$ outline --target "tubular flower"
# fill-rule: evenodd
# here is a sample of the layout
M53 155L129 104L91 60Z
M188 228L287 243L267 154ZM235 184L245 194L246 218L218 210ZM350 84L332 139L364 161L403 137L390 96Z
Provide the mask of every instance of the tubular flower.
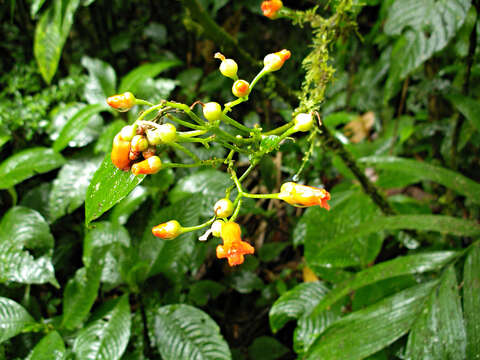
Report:
M263 15L271 19L275 19L277 15L277 13L283 6L283 4L281 0L270 0L268 1L263 1L261 5L261 9L263 13Z
M144 160L134 164L133 165L131 169L132 173L136 176L140 174L145 174L147 175L154 174L161 170L162 164L161 160L158 156L154 155Z
M124 112L129 110L135 105L136 101L135 96L130 92L126 92L126 93L115 95L107 98L107 104L113 108L121 112Z
M152 232L154 236L158 237L165 240L170 240L174 239L181 234L182 234L182 227L179 222L175 220L172 220L165 223L160 224L152 228Z
M325 189L302 185L297 184L292 182L287 182L281 186L279 197L279 199L283 200L292 205L299 206L306 206L306 207L318 205L328 210L331 208L327 202L331 198L329 193Z
M237 223L233 222L227 222L222 225L221 232L221 237L223 241L223 245L218 245L216 249L216 255L218 259L227 258L228 260L228 264L231 266L235 266L244 263L244 255L250 254L254 254L254 248L248 243L241 240L241 231L240 227Z
M114 139L112 148L111 157L112 162L118 169L126 171L130 169L131 162L129 156L131 146L129 141L122 140L120 134L117 134Z
M271 72L279 70L283 65L285 61L289 59L291 55L290 51L286 49L283 49L283 50L273 53L266 55L264 59L264 69Z

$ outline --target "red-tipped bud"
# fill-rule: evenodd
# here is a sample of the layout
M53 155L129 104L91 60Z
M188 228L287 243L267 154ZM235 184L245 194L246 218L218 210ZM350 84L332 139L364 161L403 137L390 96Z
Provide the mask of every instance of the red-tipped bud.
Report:
M222 113L222 109L220 104L216 102L208 102L210 103L206 103L203 107L203 112L204 116L209 122L213 122L219 120L221 117Z
M261 5L261 9L263 13L263 15L271 19L275 19L277 15L277 13L283 6L283 4L281 0L270 0L268 1L263 1Z
M162 164L161 159L157 156L153 156L149 158L140 162L134 164L131 169L132 173L136 176L140 174L154 174L161 170Z
M113 108L119 111L124 112L129 110L136 104L136 100L134 95L130 92L126 92L126 93L115 95L107 98L107 104Z
M142 135L136 135L132 138L131 143L131 147L132 151L136 152L140 152L145 151L148 147L149 144L146 138Z
M214 211L216 216L222 218L228 217L229 216L233 213L234 207L232 201L226 198L225 198L216 202L214 206Z
M248 95L250 91L249 84L247 81L243 80L239 80L235 81L232 87L232 92L235 96L240 97L244 97Z
M130 148L130 141L126 141L121 139L120 134L117 134L114 139L113 144L111 155L111 159L113 164L118 168L122 170L126 171L130 169L131 162L129 158Z
M297 206L304 206L306 207L318 205L328 210L331 208L327 202L331 198L329 193L325 189L302 185L297 184L293 182L287 182L282 185L280 191L279 195L279 199L283 200L292 205Z
M182 227L179 223L179 222L175 220L172 220L165 223L160 224L152 228L152 232L154 236L158 237L165 240L171 240L182 234Z
M283 65L285 61L289 59L291 55L290 51L285 49L282 50L278 52L269 54L265 56L264 61L264 69L271 72L279 70Z

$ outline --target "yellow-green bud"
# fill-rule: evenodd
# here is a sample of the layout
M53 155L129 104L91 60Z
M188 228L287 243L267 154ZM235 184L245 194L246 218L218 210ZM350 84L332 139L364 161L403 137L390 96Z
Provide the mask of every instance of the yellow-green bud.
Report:
M224 198L216 202L214 206L214 211L217 217L224 218L229 216L233 213L234 207L232 201L228 199Z
M294 120L294 124L295 124L293 128L295 131L305 132L310 130L313 126L313 114L301 113L296 116Z
M209 122L213 122L219 120L221 117L222 113L222 109L220 104L216 102L208 102L210 103L206 103L203 107L203 112L204 116Z
M158 130L160 137L161 141L167 144L175 141L177 136L176 133L176 128L173 124L167 123L159 126Z

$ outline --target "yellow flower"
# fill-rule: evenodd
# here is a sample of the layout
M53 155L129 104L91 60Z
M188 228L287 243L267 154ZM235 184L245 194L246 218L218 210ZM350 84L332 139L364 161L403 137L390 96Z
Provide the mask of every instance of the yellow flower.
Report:
M216 249L216 254L218 259L227 258L230 266L235 266L244 263L244 255L250 254L254 254L254 248L248 243L241 240L241 231L240 227L237 223L233 222L227 222L222 225L221 233L221 237L223 241L223 245L218 245Z

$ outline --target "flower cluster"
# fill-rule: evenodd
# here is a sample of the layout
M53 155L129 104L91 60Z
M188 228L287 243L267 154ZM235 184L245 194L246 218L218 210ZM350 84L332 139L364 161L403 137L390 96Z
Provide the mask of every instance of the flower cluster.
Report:
M219 68L221 74L233 80L232 93L236 99L223 105L213 101L206 103L197 101L192 106L163 99L159 104L152 104L145 100L137 99L129 92L107 98L107 102L111 107L120 111L127 111L135 105L146 105L150 107L142 112L133 124L123 127L114 139L111 157L112 162L119 170L130 171L135 175L144 174L154 174L163 168L207 166L216 166L223 163L231 177L233 185L226 189L224 198L220 199L214 204L211 219L200 225L185 227L174 219L158 225L152 228L152 234L163 240L173 240L185 233L210 227L198 240L206 240L211 235L224 241L216 247L216 256L220 259L227 259L229 266L235 266L243 263L245 256L255 253L254 247L241 239L241 227L236 221L242 205L242 198L265 198L282 200L294 206L313 206L318 205L328 210L330 194L324 189L288 182L282 185L279 193L265 194L255 194L245 191L242 182L253 168L259 163L260 159L280 146L282 141L299 132L310 132L309 141L315 136L314 114L321 121L317 113L299 113L288 123L266 132L258 125L251 128L228 116L231 109L247 100L256 83L265 75L280 70L291 55L290 50L284 49L277 52L267 54L264 58L264 66L251 82L238 78L238 66L234 59L228 59L219 52L213 56L221 61ZM225 159L202 160L181 142L200 143L208 149L210 142L217 142L231 152ZM169 146L193 159L193 163L162 163L156 152ZM236 172L235 153L248 154L250 159L250 167L238 178ZM266 1L270 14L283 6L280 1ZM201 104L203 119L193 111L196 104ZM233 135L227 131L228 127L235 127L242 135ZM187 127L190 131L179 131L171 122ZM192 121L175 116L180 112ZM236 197L231 200L232 190L236 187Z

